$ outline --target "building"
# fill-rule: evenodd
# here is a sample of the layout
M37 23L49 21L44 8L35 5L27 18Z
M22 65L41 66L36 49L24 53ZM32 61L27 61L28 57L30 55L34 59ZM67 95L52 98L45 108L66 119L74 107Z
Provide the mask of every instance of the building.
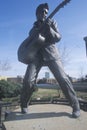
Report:
M45 72L45 78L48 79L50 78L50 73L49 72Z
M46 80L47 83L52 84L58 84L57 80L53 78L50 78Z
M15 83L23 83L23 78L20 76L16 76L18 77L11 77L7 78L7 82L8 81Z

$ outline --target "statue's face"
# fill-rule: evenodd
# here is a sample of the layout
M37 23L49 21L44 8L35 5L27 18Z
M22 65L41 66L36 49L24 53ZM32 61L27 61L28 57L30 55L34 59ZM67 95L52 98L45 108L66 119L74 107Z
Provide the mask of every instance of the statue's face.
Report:
M42 9L41 9L37 15L37 20L44 21L46 19L48 12L49 11L45 8L44 8Z

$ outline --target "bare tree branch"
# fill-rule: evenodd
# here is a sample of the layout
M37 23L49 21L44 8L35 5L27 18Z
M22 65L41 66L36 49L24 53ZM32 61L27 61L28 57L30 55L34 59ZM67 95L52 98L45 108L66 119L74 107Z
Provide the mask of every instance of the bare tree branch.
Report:
M60 51L60 55L61 59L63 65L66 66L68 63L69 65L70 59L70 55L69 51L66 46L61 46L63 47L60 46L58 47Z
M11 67L11 66L8 60L4 60L6 61L0 61L0 71L7 71L12 68Z

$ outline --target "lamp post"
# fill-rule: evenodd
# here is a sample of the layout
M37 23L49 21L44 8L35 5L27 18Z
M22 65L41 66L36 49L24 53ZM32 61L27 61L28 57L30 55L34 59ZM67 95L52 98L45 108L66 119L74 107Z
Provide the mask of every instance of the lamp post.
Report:
M87 55L87 36L83 38L85 40L86 50L86 57Z

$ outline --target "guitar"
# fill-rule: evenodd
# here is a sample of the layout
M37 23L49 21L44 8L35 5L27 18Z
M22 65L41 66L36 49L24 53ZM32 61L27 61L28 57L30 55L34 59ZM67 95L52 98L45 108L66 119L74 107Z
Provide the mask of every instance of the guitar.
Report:
M37 34L37 33L32 36L34 37L29 37L29 36L22 42L18 49L18 60L23 63L26 64L28 64L33 61L36 55L40 48L44 45L45 39L44 37L39 34L41 33ZM72 0L65 0L59 4L54 10L47 18L45 21L45 22L49 19L50 19L62 8L68 3ZM45 26L44 27L45 24L45 23L41 26L40 31L40 33L42 29L43 30Z

